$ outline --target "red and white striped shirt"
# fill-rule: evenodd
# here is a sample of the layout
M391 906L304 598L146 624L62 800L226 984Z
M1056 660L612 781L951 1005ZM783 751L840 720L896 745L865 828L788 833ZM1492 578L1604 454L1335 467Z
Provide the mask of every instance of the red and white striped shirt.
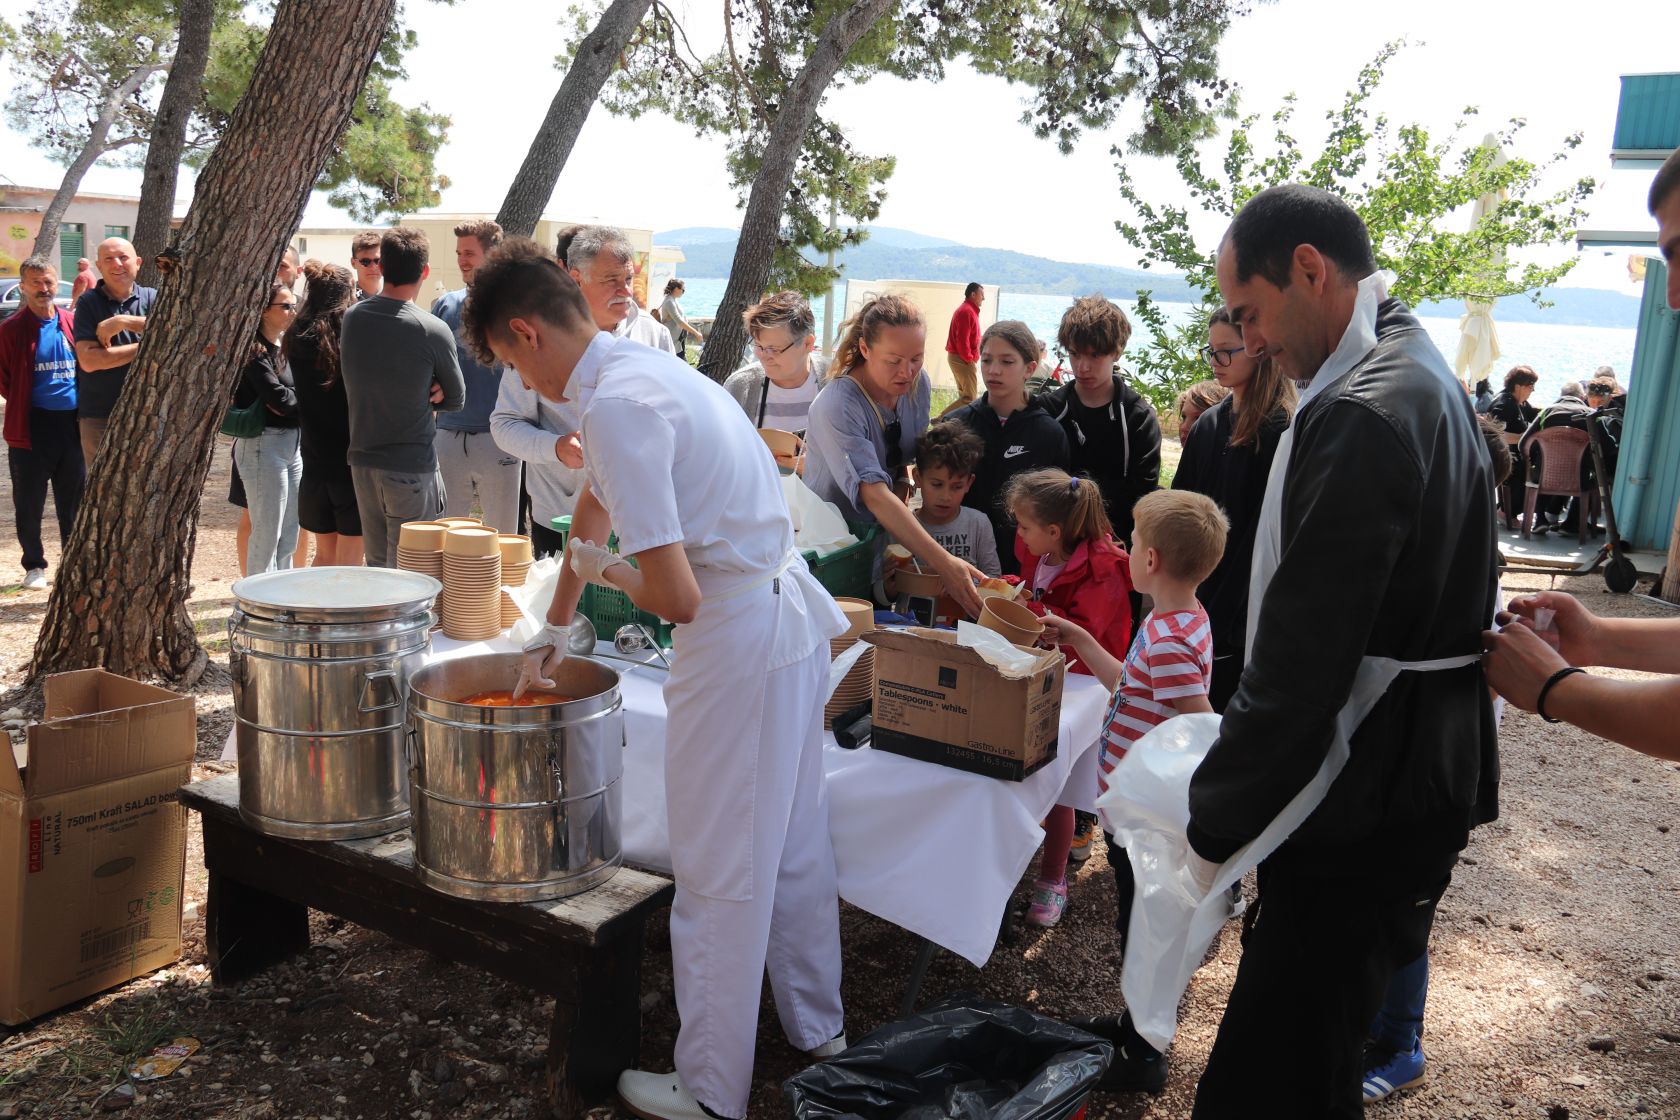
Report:
M1109 775L1135 741L1156 726L1179 713L1171 702L1208 694L1213 662L1210 622L1199 602L1194 610L1164 614L1152 612L1138 630L1124 663L1120 683L1111 702L1101 737L1099 786L1106 791Z

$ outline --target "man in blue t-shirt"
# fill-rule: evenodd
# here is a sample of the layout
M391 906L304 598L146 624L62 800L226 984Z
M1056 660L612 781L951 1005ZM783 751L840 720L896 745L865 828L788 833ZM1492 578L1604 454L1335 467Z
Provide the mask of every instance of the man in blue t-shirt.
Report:
M76 357L73 345L73 321L69 312L54 305L58 284L57 270L48 257L36 255L23 262L20 271L25 307L0 325L0 396L7 402L4 429L25 578L22 586L33 591L48 586L41 528L49 484L52 490L62 545L73 526L85 482L85 466L77 420Z

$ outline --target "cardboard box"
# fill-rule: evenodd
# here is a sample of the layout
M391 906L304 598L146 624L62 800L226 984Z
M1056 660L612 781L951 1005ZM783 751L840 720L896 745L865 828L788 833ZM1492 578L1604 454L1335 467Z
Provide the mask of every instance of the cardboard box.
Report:
M863 638L876 648L872 744L874 748L997 778L1020 781L1056 756L1065 663L1059 651L1043 650L1030 673L1010 675L988 663L974 650L958 646L953 631L911 629L873 631Z
M97 669L53 675L45 683L46 719L29 729L26 756L0 749L0 1023L16 1025L179 959L186 825L177 790L190 778L196 735L194 700Z

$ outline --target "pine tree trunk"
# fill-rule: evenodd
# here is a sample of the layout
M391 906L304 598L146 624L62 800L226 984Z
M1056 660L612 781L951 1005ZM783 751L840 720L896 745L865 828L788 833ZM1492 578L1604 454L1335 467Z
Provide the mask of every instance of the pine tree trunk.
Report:
M762 297L771 269L785 203L805 137L824 94L852 48L893 5L894 0L858 0L828 24L780 106L766 143L760 170L753 183L727 285L699 361L699 370L720 382L738 367L749 339L740 317L745 309Z
M91 477L39 634L32 674L95 666L130 675L194 681L207 662L186 607L198 509L217 431L236 374L251 353L262 306L278 258L326 161L342 135L397 0L340 0L329 19L320 19L314 0L281 0L254 75L198 185L177 246L180 258L151 313Z
M496 217L506 234L528 237L534 232L583 125L614 65L649 7L651 0L613 0L589 35L581 43Z
M208 58L216 0L179 0L177 44L169 75L161 95L145 162L142 189L132 241L142 261L138 284L157 287L161 279L155 256L168 245L179 167L189 121L200 96Z
M160 69L160 65L149 65L140 68L120 83L110 88L90 129L87 141L67 169L59 187L44 214L32 251L35 255L44 255L56 260L58 234L63 217L73 199L86 172L109 150L107 146L110 130L124 102L135 94L150 76Z

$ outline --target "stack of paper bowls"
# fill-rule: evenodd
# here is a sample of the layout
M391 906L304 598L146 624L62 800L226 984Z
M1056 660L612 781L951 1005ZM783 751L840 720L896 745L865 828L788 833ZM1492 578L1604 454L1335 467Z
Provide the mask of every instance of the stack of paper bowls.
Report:
M824 728L830 729L836 717L870 698L873 687L874 649L869 647L841 682L825 707ZM846 615L849 626L847 633L831 640L831 659L839 656L859 641L863 634L875 629L873 604L863 599L837 597L836 601Z
M495 637L501 630L500 590L502 581L502 562L498 534L492 529L474 525L452 528L446 533L444 542L441 608L444 635L456 640L483 640Z
M443 548L445 535L448 527L439 522L427 521L416 521L403 524L400 529L398 548L398 568L427 575L436 579L442 579Z
M469 515L438 517L438 522L452 528L460 527L482 526L482 519Z
M502 584L503 588L524 586L534 556L531 539L527 536L503 533L498 539L502 562ZM521 619L521 612L505 589L499 593L502 628L509 628Z

